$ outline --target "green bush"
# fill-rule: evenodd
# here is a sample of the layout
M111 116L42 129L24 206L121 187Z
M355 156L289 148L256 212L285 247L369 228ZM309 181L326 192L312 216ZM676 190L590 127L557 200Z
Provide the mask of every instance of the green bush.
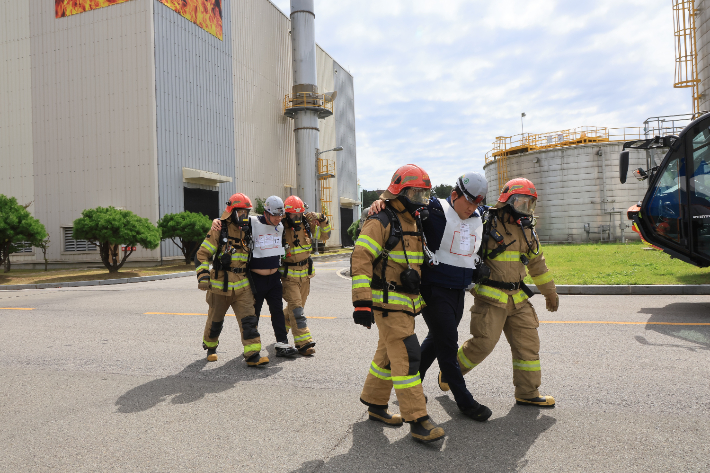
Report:
M254 199L254 211L259 215L263 215L265 210L264 208L264 204L266 199L258 197Z
M27 242L33 246L40 246L41 242L47 237L47 232L43 224L35 218L26 210L26 206L18 205L16 198L9 198L4 195L0 194L0 266L5 265L9 269L9 258L10 254L20 251L21 247L20 242Z
M161 239L160 230L146 218L142 218L127 210L120 210L113 207L96 207L98 208L83 210L81 218L74 221L73 232L73 238L86 240L96 244L99 248L102 261L111 274L117 272L133 252L132 247L139 245L147 249L154 249L159 246ZM119 263L119 253L121 244L132 248L125 252Z
M199 247L199 243L204 239L206 234L210 231L212 221L206 215L186 211L181 213L167 214L158 222L158 228L161 232L161 237L163 240L170 239L175 245L179 247L185 259L185 264L190 264L193 256Z
M349 235L353 242L356 241L359 235L360 231L360 221L358 218L358 220L352 223L347 230L348 235Z

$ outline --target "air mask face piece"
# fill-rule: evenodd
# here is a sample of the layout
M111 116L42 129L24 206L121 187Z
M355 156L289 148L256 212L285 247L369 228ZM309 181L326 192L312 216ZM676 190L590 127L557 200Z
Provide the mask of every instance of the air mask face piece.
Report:
M536 205L536 198L532 196L521 194L515 194L510 197L507 202L516 213L525 216L531 217L534 213Z
M300 230L303 220L303 214L301 213L297 213L293 214L289 213L288 215L287 213L287 220L290 226L294 228L296 231Z
M242 229L248 227L249 221L249 209L243 209L234 209L232 212L232 221Z

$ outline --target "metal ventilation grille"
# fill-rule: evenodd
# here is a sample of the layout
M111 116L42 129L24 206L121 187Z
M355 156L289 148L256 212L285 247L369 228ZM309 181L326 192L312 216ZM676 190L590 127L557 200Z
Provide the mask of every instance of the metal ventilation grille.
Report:
M28 242L22 242L14 243L17 249L16 254L19 253L32 253L33 249L32 245Z
M76 240L72 238L73 228L64 228L64 251L70 252L93 251L97 251L97 246L85 240Z

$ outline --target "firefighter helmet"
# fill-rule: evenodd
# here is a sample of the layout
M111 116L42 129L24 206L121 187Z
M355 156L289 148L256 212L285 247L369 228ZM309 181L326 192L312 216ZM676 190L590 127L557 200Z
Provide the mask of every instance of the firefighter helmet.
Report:
M305 206L303 202L299 197L295 196L290 196L285 200L284 205L286 213L303 213L305 210Z
M227 203L226 211L231 213L233 209L252 209L252 204L248 196L242 193L237 193L232 196Z
M516 178L507 182L503 188L498 201L502 203L510 205L514 211L520 214L528 216L532 216L534 212L538 195L533 183L527 179L523 178Z
M402 197L414 204L419 205L424 205L428 202L430 197L431 183L429 176L421 167L412 164L408 164L399 168L394 174L387 190L391 193Z

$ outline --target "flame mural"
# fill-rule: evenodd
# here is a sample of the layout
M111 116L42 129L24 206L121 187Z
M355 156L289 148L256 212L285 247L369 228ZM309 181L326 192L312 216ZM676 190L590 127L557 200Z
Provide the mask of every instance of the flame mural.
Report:
M165 5L221 40L223 39L222 24L222 0L157 0L161 3Z
M131 0L55 0L55 14L56 18L60 18L100 8L126 2Z

